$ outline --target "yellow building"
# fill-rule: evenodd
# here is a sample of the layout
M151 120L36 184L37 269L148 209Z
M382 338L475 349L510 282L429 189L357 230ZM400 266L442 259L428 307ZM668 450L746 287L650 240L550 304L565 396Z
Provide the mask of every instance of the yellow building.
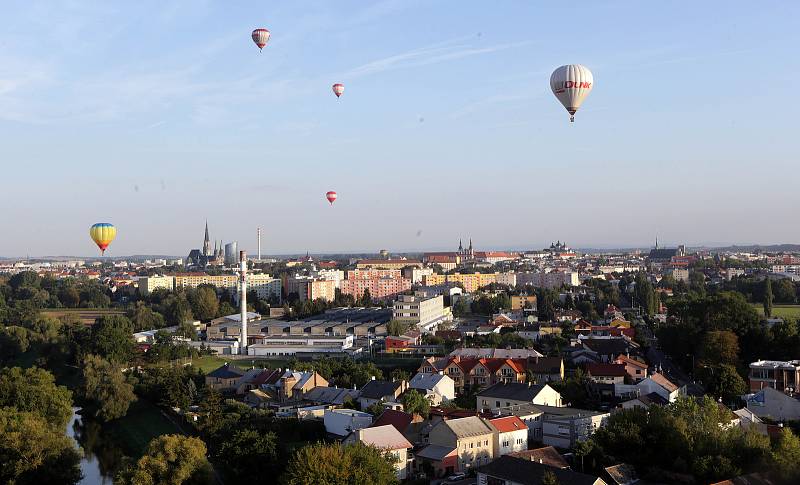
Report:
M158 289L162 289L170 291L173 291L174 287L174 276L150 276L148 277L143 277L138 279L138 287L141 295L146 296Z
M359 260L356 265L356 269L393 269L400 270L409 266L418 267L422 267L423 263L417 260L399 259L379 259L377 260Z
M440 275L436 274L423 276L423 284L426 286L435 286L447 283L460 283L466 292L475 292L480 288L497 282L497 273L488 274L477 273L471 274L456 274Z
M511 311L520 310L526 308L530 308L537 309L537 295L524 295L511 295Z
M189 288L193 289L201 285L210 285L220 289L226 289L232 292L238 291L239 276L234 274L230 275L209 275L205 273L183 273L174 275L174 286L175 290ZM255 291L259 298L268 298L271 296L281 297L281 281L268 274L247 273L247 280L248 291Z

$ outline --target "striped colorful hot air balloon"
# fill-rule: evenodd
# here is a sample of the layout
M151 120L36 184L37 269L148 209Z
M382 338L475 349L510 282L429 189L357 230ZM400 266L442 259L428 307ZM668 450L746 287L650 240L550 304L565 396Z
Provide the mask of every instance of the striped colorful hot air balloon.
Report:
M269 30L262 28L258 28L253 31L251 35L252 39L259 48L259 49L263 49L266 45L271 35Z
M337 98L341 96L343 94L344 90L344 85L341 83L335 83L337 84L333 84L332 89Z
M92 239L99 248L103 254L106 249L116 236L116 230L115 226L109 223L97 223L92 225L89 232Z
M326 197L330 204L332 205L336 199L337 199L338 195L335 191L329 191L326 193Z

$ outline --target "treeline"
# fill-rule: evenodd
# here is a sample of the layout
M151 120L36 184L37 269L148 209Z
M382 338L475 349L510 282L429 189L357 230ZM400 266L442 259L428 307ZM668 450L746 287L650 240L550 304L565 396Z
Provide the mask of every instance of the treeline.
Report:
M633 465L641 479L658 483L712 483L749 473L769 471L779 483L796 483L800 476L797 464L800 459L800 440L787 428L782 429L780 435L772 441L753 427L747 429L731 424L733 416L731 411L707 396L700 399L690 397L682 398L664 407L654 406L619 411L610 416L605 426L597 430L588 441L576 445L576 469L597 474L602 472L603 467L624 462Z

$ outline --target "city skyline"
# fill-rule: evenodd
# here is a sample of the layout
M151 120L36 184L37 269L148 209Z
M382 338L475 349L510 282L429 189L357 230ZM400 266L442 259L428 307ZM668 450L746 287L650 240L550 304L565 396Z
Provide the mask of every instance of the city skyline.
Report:
M585 6L503 5L385 1L365 7L357 2L252 7L205 2L110 5L101 2L16 5L3 11L10 27L0 34L0 131L5 182L0 201L7 209L0 221L12 236L0 240L0 255L94 254L87 228L97 221L112 222L120 229L108 255L182 254L197 245L196 227L208 217L216 233L254 253L256 226L264 229L263 254L376 251L385 247L399 252L450 248L453 238L468 233L484 248L535 247L561 237L576 247L648 246L657 233L668 243L790 243L800 241L800 229L791 223L800 194L775 185L776 178L792 173L796 164L792 128L800 100L772 86L791 85L800 66L793 50L800 37L793 24L800 5L786 1L776 10L742 2L695 5L689 18L684 6L620 1ZM555 66L573 62L583 63L594 71L596 87L573 123L550 93L548 78ZM250 42L250 31L260 25L273 32L262 53ZM348 89L339 100L329 91L333 82L344 82ZM331 188L340 194L332 208L323 196Z

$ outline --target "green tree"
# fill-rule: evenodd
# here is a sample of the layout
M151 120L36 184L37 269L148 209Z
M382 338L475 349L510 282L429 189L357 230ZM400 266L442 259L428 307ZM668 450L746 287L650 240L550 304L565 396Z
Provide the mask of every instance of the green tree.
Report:
M765 280L765 284L763 304L764 313L767 318L772 318L773 303L773 299L772 286L770 278L766 276Z
M708 393L716 397L721 397L725 403L735 402L739 397L747 392L747 384L733 365L724 364L711 367L703 368L700 375Z
M97 354L109 360L121 363L128 363L132 358L134 353L135 345L132 335L133 331L133 325L127 317L119 315L104 315L98 319L97 323L91 329L92 336L91 343L93 353Z
M63 430L56 430L43 415L31 412L21 411L12 407L0 407L0 483L13 485L58 483L59 484L74 484L81 480L80 455L71 439L65 435Z
M297 450L289 461L283 480L288 485L341 485L360 484L393 485L399 483L392 459L388 455L373 447L366 446L360 443L347 446L342 446L335 444L316 443Z
M275 463L278 459L278 436L273 432L261 432L254 429L242 429L235 432L224 440L216 454L216 463L220 463L237 482L249 481L258 482L275 472Z
M220 392L207 386L203 392L203 396L199 406L202 413L199 424L200 429L212 433L216 431L221 424L222 416L222 398Z
M41 416L55 428L59 429L62 433L72 414L72 394L65 386L56 386L54 376L44 369L34 368L22 369L18 367L0 369L0 407L12 407L22 412L30 412Z
M542 478L542 485L560 485L560 483L558 479L552 471L548 470L546 470Z
M177 435L163 435L153 439L148 445L146 452L135 464L125 469L116 477L115 482L125 485L179 485L187 483L211 483L212 474L210 466L206 458L206 447L203 441L197 438Z
M368 288L365 288L359 303L361 307L369 307L373 305L372 298L370 292Z
M776 470L783 479L787 480L787 483L796 483L796 480L800 479L800 470L798 470L798 463L800 463L800 440L792 431L787 428L783 428L777 442L772 455L773 460Z
M390 374L391 379L395 381L408 381L412 378L409 372L401 368L394 368Z
M125 381L125 377L118 365L113 364L98 356L92 355L87 355L84 360L83 373L84 381L82 389L83 396L92 403L91 407L95 409L95 416L103 421L109 421L120 418L126 415L131 403L136 400L132 385Z
M194 320L191 306L186 296L182 291L171 296L166 302L166 311L165 316L168 324L172 326L179 326L181 323Z
M402 335L410 329L411 323L405 321L392 319L387 324L387 333L392 336L398 336Z
M194 317L202 321L208 321L216 317L219 311L219 301L214 287L202 285L189 294L189 300Z
M142 302L137 302L136 306L131 314L131 318L135 332L140 332L145 330L149 330L163 328L165 325L165 319L160 313L155 312Z
M461 317L467 315L470 311L470 307L467 303L466 298L462 297L458 297L453 307L453 315L457 317Z
M28 330L22 327L16 326L11 326L7 327L0 327L0 363L6 363L11 362L28 350L29 346Z
M700 345L702 362L707 365L718 365L723 364L736 365L739 360L739 344L737 335L731 331L724 330L722 331L709 331L703 337L701 347Z
M774 300L779 303L788 304L794 304L797 300L797 290L794 283L789 278L784 278L779 280L778 280L774 288Z
M405 412L412 414L418 414L426 418L428 417L430 410L430 403L426 397L415 389L410 389L403 394L402 398L402 402Z

